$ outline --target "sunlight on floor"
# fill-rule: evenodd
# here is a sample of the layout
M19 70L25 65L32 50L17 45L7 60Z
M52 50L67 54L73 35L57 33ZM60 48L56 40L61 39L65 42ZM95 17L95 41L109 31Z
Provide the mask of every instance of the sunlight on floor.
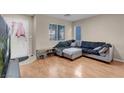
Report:
M49 77L58 77L59 76L59 72L57 66L55 65L56 66L52 66L48 69L49 71Z
M75 76L78 77L82 77L82 66L80 65L78 66L77 66L74 72Z

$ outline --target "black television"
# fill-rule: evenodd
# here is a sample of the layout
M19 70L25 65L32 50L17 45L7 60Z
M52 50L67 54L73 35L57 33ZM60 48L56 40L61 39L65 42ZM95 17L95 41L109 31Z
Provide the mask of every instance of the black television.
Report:
M0 77L3 78L5 77L7 72L8 66L10 59L10 53L11 55L10 46L10 38L11 40L10 36L10 32L8 27L5 21L1 15L0 16Z

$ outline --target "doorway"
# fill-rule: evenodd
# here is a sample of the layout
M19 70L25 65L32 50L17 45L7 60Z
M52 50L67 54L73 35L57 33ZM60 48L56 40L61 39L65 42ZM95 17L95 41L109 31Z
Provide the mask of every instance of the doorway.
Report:
M75 40L79 40L80 42L81 38L81 28L78 24L78 26L75 26L74 29L74 38Z

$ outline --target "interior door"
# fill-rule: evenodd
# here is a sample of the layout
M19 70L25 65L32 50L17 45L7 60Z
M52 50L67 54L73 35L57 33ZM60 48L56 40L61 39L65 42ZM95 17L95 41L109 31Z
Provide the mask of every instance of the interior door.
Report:
M17 17L14 18L10 16L5 17L7 16L4 17L8 25L11 32L11 59L17 58L24 57L29 55L29 21L26 19L24 19L20 17L21 18L15 18ZM22 30L23 28L24 36L22 36L22 33L19 37L17 33L18 31L21 32L19 30L23 31Z
M79 26L75 26L74 36L75 40L81 40L81 27Z

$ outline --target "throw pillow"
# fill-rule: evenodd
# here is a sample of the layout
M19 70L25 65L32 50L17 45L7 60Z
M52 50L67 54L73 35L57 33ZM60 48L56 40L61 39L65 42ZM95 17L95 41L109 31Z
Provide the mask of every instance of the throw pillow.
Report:
M101 50L102 47L100 46L93 49L93 50L97 51Z
M81 47L81 41L74 41L76 42L76 46L79 47Z
M72 42L71 45L71 47L76 47L76 42Z
M107 47L103 47L99 52L99 54L104 53L109 49Z

